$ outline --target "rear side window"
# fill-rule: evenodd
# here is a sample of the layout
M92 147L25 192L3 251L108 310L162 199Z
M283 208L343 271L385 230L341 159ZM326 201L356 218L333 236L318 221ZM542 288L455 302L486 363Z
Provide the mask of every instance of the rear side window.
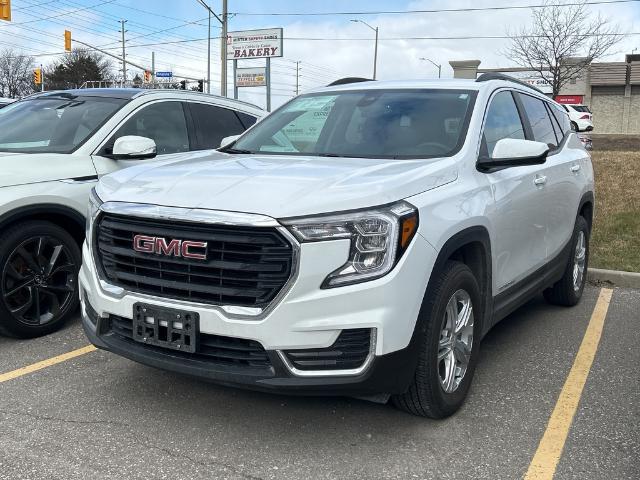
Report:
M557 148L558 144L552 123L546 108L544 101L528 95L522 94L518 94L522 102L525 112L530 124L533 136L533 140L547 144L551 148Z
M241 112L236 112L237 115L243 125L245 129L247 129L255 124L257 120L257 117Z
M190 106L196 132L196 150L216 149L220 147L221 140L226 137L243 133L247 128L233 110L213 105L198 103L191 103Z
M560 141L569 134L571 133L571 126L570 121L568 115L566 111L560 107L554 104L548 103L547 105L552 114L556 121L561 133L560 137Z
M515 103L511 92L507 91L502 91L495 95L491 101L487 114L483 136L483 149L487 150L481 153L491 157L495 145L499 140L507 138L518 139L525 139L525 135L522 123Z

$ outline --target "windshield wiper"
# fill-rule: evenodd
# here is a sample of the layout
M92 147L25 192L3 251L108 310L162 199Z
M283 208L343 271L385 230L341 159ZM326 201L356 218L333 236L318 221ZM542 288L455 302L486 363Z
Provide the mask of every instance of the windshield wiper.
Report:
M255 153L249 150L242 149L228 148L224 148L219 150L221 152L233 154L252 154Z

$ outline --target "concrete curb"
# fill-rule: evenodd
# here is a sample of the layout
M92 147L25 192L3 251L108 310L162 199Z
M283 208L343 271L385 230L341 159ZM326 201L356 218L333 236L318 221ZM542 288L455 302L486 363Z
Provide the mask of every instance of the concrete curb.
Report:
M629 272L601 269L589 268L587 277L589 281L597 284L600 283L605 283L612 284L619 287L624 287L640 289L640 273Z

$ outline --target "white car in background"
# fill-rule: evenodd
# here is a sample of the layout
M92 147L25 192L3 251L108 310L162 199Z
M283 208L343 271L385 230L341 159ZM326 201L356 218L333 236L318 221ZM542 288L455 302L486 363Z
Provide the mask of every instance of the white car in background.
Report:
M587 105L573 104L564 104L564 109L568 112L572 127L576 132L588 132L593 130L593 116Z
M164 163L207 155L211 149L218 147L222 138L242 133L264 115L263 111L253 105L201 93L170 90L109 89L88 89L39 93L0 109L0 334L22 337L33 337L48 333L61 326L67 316L73 313L78 305L77 275L81 260L80 247L84 239L86 210L90 191L102 175L152 159Z

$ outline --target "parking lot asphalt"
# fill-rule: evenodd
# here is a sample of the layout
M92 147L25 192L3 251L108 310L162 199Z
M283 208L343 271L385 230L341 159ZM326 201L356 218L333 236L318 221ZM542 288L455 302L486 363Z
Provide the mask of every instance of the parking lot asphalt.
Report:
M310 398L281 396L225 388L137 364L99 350L0 383L0 479L118 479L122 478L259 479L419 478L424 479L518 479L527 472L573 364L601 291L590 285L579 305L570 309L548 306L540 296L497 325L484 339L479 364L468 401L459 413L441 422L418 418L386 406L348 398ZM553 478L564 479L636 479L640 468L640 386L638 368L640 361L640 291L615 288L606 317L602 337ZM0 337L0 374L88 345L77 318L60 332L41 339L19 341Z

